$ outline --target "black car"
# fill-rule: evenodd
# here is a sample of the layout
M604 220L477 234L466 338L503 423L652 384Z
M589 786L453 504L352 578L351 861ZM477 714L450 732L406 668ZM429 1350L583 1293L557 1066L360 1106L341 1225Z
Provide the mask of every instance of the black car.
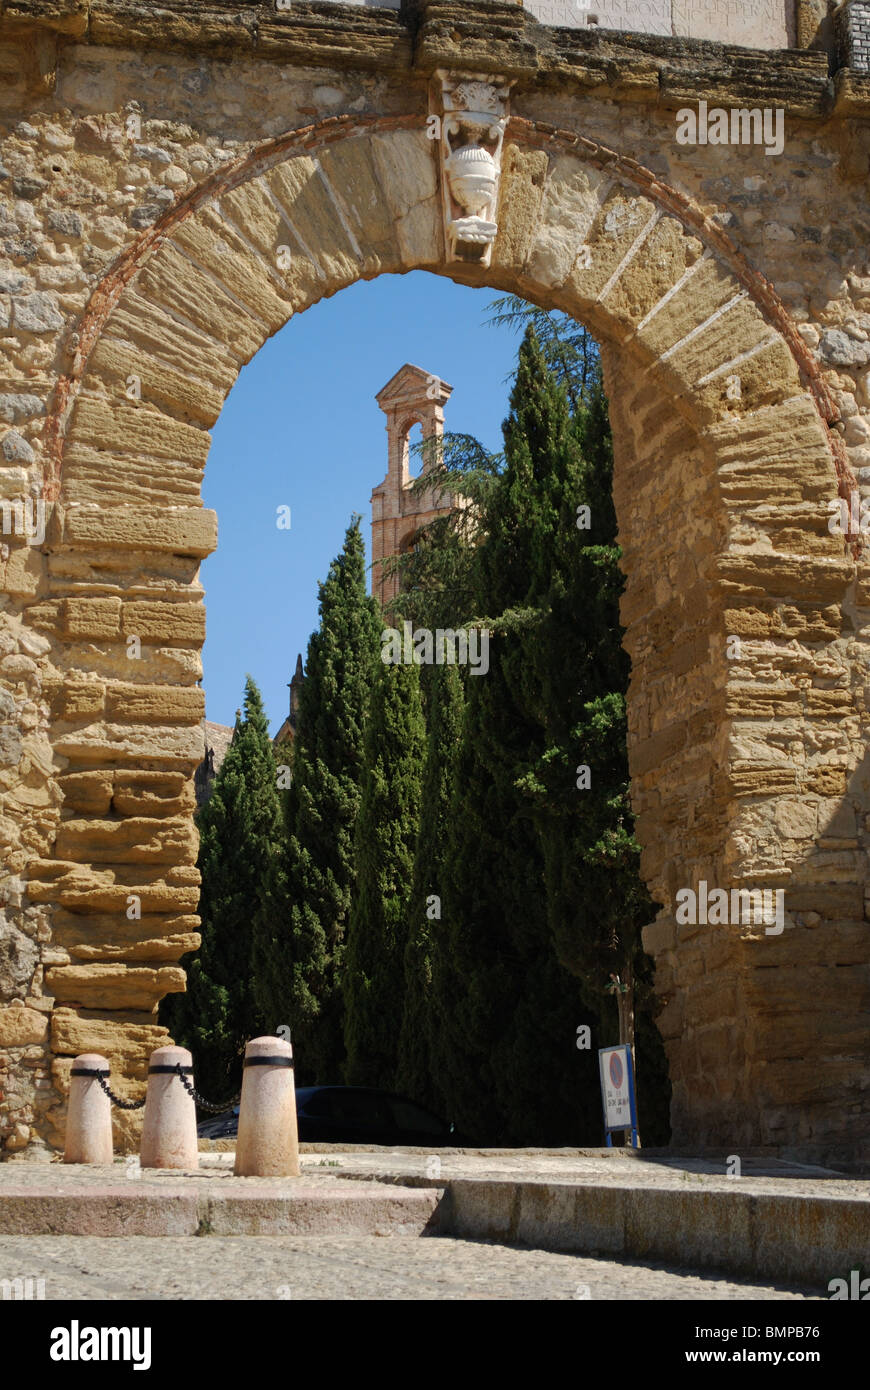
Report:
M365 1143L394 1146L437 1147L463 1143L453 1127L432 1112L405 1097L377 1089L339 1086L299 1087L296 1092L298 1135L300 1142ZM214 1139L237 1137L239 1106L198 1125L199 1137Z

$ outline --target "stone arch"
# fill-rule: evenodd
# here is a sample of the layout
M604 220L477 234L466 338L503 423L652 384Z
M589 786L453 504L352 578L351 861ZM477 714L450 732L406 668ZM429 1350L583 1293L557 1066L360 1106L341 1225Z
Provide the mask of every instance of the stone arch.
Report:
M576 316L602 341L617 456L615 492L627 580L623 617L632 664L629 755L645 877L663 910L644 938L654 954L674 1091L674 1137L692 1143L853 1143L819 1062L859 1065L867 949L856 941L861 884L850 879L834 907L817 886L818 843L859 759L857 683L844 653L842 616L855 566L827 525L826 501L852 485L838 436L827 428L838 412L777 294L697 207L636 163L587 139L515 118L507 126L496 240L487 270L446 262L435 155L421 116L330 120L264 144L200 186L128 247L99 286L83 319L47 430L54 518L48 546L49 597L30 606L25 618L51 642L58 779L69 813L59 826L54 858L31 866L30 897L53 906L56 934L83 962L49 969L59 1085L72 1053L107 1042L89 1033L89 1010L113 1015L132 1091L155 1035L144 1012L184 980L175 962L195 939L197 887L190 779L199 755L203 696L196 683L205 621L196 569L216 543L214 519L198 502L209 431L240 368L288 318L361 278L421 269L515 293ZM814 936L804 924L777 938L747 927L717 933L675 924L674 894L699 884L785 888L793 910L826 918L824 941L844 1005L834 1021L825 1016ZM129 895L141 901L142 922L123 927ZM727 638L744 644L745 661L730 658ZM788 982L780 997L769 983L773 972ZM125 660L135 638L143 656Z

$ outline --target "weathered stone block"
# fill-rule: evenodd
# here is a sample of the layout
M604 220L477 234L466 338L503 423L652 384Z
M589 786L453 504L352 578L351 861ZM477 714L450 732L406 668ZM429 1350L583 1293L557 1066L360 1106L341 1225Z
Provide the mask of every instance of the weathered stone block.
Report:
M151 720L159 724L181 723L188 724L198 723L205 717L205 697L202 689L171 686L147 686L128 683L108 686L106 692L106 713L109 718L121 721L144 722Z
M296 231L303 246L310 249L309 255L292 258L287 274L288 286L294 294L304 293L310 295L314 277L320 282L320 293L329 292L356 279L359 272L362 256L343 223L337 206L319 173L318 161L306 155L296 155L269 171L264 178L280 208L286 209L287 221Z
M193 811L195 804L194 784L182 773L144 771L115 773L112 803L115 811L123 815L167 816Z
M77 680L71 677L56 688L51 701L52 712L60 719L71 720L99 717L103 712L105 704L105 686L97 680Z
M135 454L203 467L208 454L210 438L207 432L143 405L136 406L105 402L83 397L79 401L73 416L69 437L70 444L87 444L112 454Z
M65 774L58 779L64 798L65 805L70 809L98 815L107 813L111 805L112 791L112 777L110 772L96 771Z
M48 1019L45 1014L26 1007L13 1005L0 1008L0 1046L9 1047L22 1047L44 1043L48 1037Z
M197 833L191 820L185 817L154 819L139 817L130 817L120 820L91 819L85 820L72 819L61 822L57 835L57 852L60 857L76 862L127 863L186 863L195 861L198 845Z
M200 727L96 723L57 732L54 744L56 751L74 762L105 763L110 762L139 768L151 759L169 763L191 774L203 757L203 735Z
M147 1075L147 1059L152 1051L166 1044L169 1038L168 1030L156 1024L151 1013L133 1013L122 1010L115 1013L100 1011L80 1011L63 1006L54 1009L51 1019L51 1046L54 1053L75 1056L94 1051L126 1067L132 1062L139 1066L135 1074L143 1078Z
M374 135L371 140L372 153L391 212L400 267L417 267L437 265L440 259L442 235L440 197L432 143L421 131L397 131L386 135Z
M108 962L131 961L177 961L185 954L196 949L200 942L198 917L192 914L173 915L151 914L130 921L125 914L82 914L56 909L52 918L53 941L67 950L74 961L99 961Z
M165 967L154 969L106 964L89 964L56 967L46 971L46 983L55 998L62 1003L70 1003L92 1008L137 1009L154 1007L165 994L185 991L185 971L175 967Z
M282 326L292 314L292 303L282 294L283 287L275 262L256 258L231 224L218 218L214 212L207 211L181 225L175 243L183 248L193 261L207 270L234 298L239 300L273 332Z
M214 511L194 507L150 508L132 506L112 509L68 509L63 520L63 542L68 545L91 548L118 548L127 550L168 552L205 557L215 549L217 542L217 520Z
M218 417L223 401L223 395L208 378L201 378L190 372L184 373L162 364L159 368L147 352L103 336L89 360L89 371L98 373L101 381L115 383L117 395L122 395L131 376L138 377L142 400L148 405L168 406L172 410L186 415L207 427L211 427Z
M102 912L124 914L137 902L142 914L183 914L195 912L198 905L200 876L196 867L139 864L134 866L117 865L95 868L59 860L37 860L32 863L27 887L28 897L34 902L55 902L73 912Z
M161 306L173 312L179 312L200 331L237 357L238 364L248 360L261 345L269 331L267 325L252 313L248 312L212 277L200 270L168 242L141 270L138 284L139 290Z
M580 164L568 155L552 155L543 197L540 220L536 228L536 239L528 257L528 275L538 283L563 284L577 257L578 246L587 243L590 231L609 189L609 182L599 171L590 166Z
M140 360L138 373L145 393L145 384L150 378L146 371L158 376L165 364L175 376L189 379L192 388L197 380L209 383L213 402L217 396L222 401L238 374L238 360L221 344L214 341L211 337L180 321L149 298L130 289L107 320L108 338L129 340L137 350L136 355Z
M565 290L579 306L598 301L630 251L642 236L651 232L656 212L654 204L644 197L633 196L624 188L616 188L609 195L596 217L583 248L578 247L578 256L565 282Z
M511 267L515 271L523 268L537 233L549 161L546 151L522 150L509 145L504 153L498 212L499 236L493 252L494 264Z
M205 637L205 610L200 604L135 601L123 604L122 628L125 635L137 635L144 641L155 641L166 643L177 641L185 641L201 645Z
M714 256L708 254L695 262L676 294L649 314L648 320L638 326L638 340L656 360L697 329L741 293L728 269Z
M121 601L117 598L81 597L72 597L64 600L60 616L62 634L71 638L117 638L120 634Z

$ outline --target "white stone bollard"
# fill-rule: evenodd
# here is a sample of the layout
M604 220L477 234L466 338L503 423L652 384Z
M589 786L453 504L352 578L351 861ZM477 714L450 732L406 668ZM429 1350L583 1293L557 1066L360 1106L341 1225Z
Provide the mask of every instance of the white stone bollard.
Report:
M193 1085L192 1056L188 1050L175 1046L165 1046L155 1050L150 1058L144 1118L140 1150L140 1168L197 1169L199 1163L195 1103L175 1069L179 1062L185 1069L188 1082Z
M246 1047L234 1173L240 1176L259 1176L276 1177L300 1175L292 1045L282 1038L266 1036L249 1041Z
M100 1054L88 1053L75 1058L71 1071L64 1154L64 1162L73 1164L113 1164L113 1153L111 1103L95 1076L100 1071L108 1082L110 1069L108 1060Z

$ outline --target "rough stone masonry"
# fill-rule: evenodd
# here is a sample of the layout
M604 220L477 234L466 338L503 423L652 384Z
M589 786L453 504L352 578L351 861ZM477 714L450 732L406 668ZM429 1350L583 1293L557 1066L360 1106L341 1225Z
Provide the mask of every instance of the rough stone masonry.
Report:
M615 490L627 580L622 615L633 666L629 712L632 791L646 878L661 910L647 930L672 1078L674 1139L685 1145L778 1145L786 1154L849 1162L870 1139L870 933L865 896L870 807L867 762L870 572L858 527L832 528L838 500L870 492L870 78L821 43L817 0L798 6L798 49L760 52L691 39L542 26L515 4L432 0L397 10L294 2L290 10L243 0L0 0L0 521L0 896L0 1136L5 1156L46 1156L61 1143L71 1058L85 1050L107 1054L119 1093L141 1096L149 1051L168 1040L155 1015L161 996L185 988L179 959L199 941L193 771L201 758L203 597L197 568L216 543L216 519L200 502L210 430L241 367L292 315L360 278L419 269L525 296L578 317L602 342L616 443ZM699 885L785 891L786 930L676 922L675 894ZM678 111L746 110L745 142L677 143ZM752 137L752 110L784 111L785 149L773 158ZM135 1118L117 1113L117 1145L135 1144ZM484 197L461 170L483 169Z

